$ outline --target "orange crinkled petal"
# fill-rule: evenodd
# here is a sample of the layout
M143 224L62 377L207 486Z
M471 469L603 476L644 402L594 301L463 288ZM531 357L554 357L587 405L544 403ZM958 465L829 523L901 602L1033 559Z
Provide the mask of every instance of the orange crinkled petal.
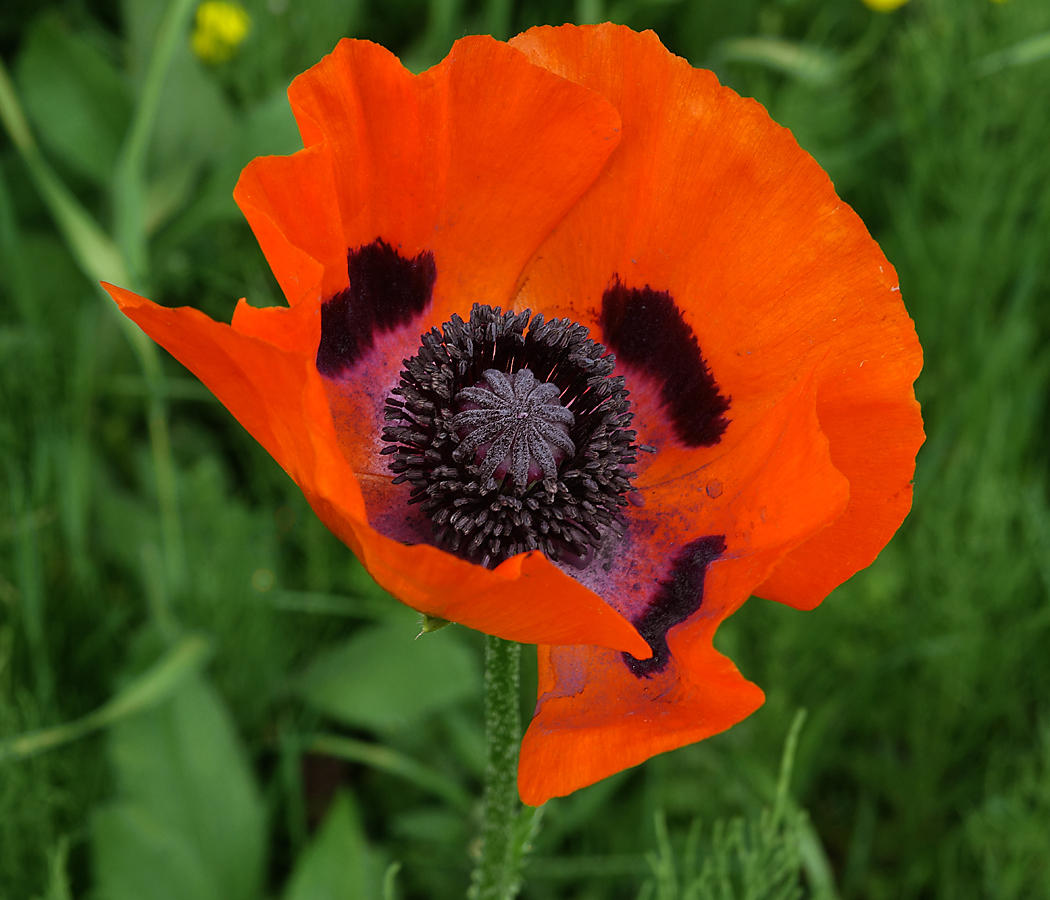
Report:
M699 471L639 490L646 502L631 520L640 538L627 534L622 553L602 579L605 560L590 568L600 577L592 586L637 624L665 585L673 592L682 575L676 564L695 542L707 539L719 546L700 581L695 613L664 631L670 654L665 668L637 674L620 654L594 647L541 648L538 709L522 747L519 780L523 800L534 805L571 792L659 753L717 734L747 716L761 703L762 693L710 644L717 626L738 608L785 554L838 518L849 501L849 484L832 464L827 441L816 418L814 378L804 377L755 427Z
M124 313L185 366L190 368L297 483L325 525L350 546L381 585L413 608L509 639L527 643L591 643L647 656L650 650L630 623L592 592L558 570L540 554L523 554L490 571L429 546L407 546L381 535L368 525L359 482L340 452L325 395L311 355L289 351L261 337L218 323L192 308L168 309L120 288L104 285Z
M922 366L921 347L901 299L895 272L856 214L836 196L828 176L760 106L719 85L714 75L670 54L653 34L605 25L533 29L512 40L532 61L605 96L622 115L624 138L599 180L557 228L523 276L522 303L539 296L556 296L559 310L589 325L597 324L595 311L613 273L629 283L670 291L693 330L724 393L732 398L730 432L754 420L789 384L794 373L815 365L818 415L836 468L850 481L850 502L838 520L787 554L755 593L807 609L850 575L870 563L899 526L910 507L915 455L925 436L912 385ZM684 462L666 453L659 465L672 468Z
M755 711L765 699L761 689L742 677L732 662L712 648L708 633L688 657L689 673L671 683L641 684L623 667L616 653L591 647L574 648L542 646L538 650L540 692L552 694L541 704L523 740L518 779L521 801L534 807L589 785L656 755L719 734ZM556 695L563 682L575 693ZM596 712L596 717L579 713Z
M409 259L427 251L435 254L438 276L430 321L440 325L453 311L468 312L473 301L506 305L523 267L552 228L594 180L619 140L619 116L607 100L529 63L521 52L483 35L458 40L442 64L414 76L388 50L367 41L343 40L335 51L294 81L288 93L307 149L289 158L267 157L252 161L234 192L290 302L297 302L313 271L307 261L313 260L321 273L318 295L323 300L347 285L346 252L381 238Z
M234 193L290 302L314 311L348 285L347 254L380 239L406 260L426 255L433 260L437 276L425 309L402 328L376 336L368 363L325 382L341 451L362 482L370 523L390 535L389 522L403 518L404 488L391 485L386 461L380 456L385 401L398 379L403 359L417 352L420 334L458 314L466 318L474 301L507 308L523 267L554 226L596 178L619 139L619 116L603 97L529 63L521 52L485 36L461 39L442 63L419 76L408 72L390 52L370 42L343 40L332 54L295 80L289 94L307 148L291 157L258 158L246 168ZM272 311L251 311L252 327L279 332L289 320ZM313 318L310 351L316 351L319 324Z
M526 803L562 795L659 753L721 731L753 711L762 695L710 646L716 626L753 592L800 607L814 606L836 585L872 560L908 513L914 456L924 436L912 386L921 366L921 349L899 295L895 273L857 216L837 196L825 173L763 109L666 51L655 35L607 25L533 29L511 41L535 62L606 97L621 114L624 137L601 176L541 247L520 281L519 306L539 301L602 334L605 297L617 285L672 297L729 405L722 438L707 448L684 441L657 386L625 365L640 442L656 447L654 456L641 455L636 483L642 510L630 510L631 532L645 532L650 552L633 568L613 565L607 577L580 575L615 604L643 630L656 593L690 581L678 568L704 534L725 550L707 565L697 612L656 632L669 648L666 668L630 667L620 655L593 648L541 648L538 710L523 745L519 784Z

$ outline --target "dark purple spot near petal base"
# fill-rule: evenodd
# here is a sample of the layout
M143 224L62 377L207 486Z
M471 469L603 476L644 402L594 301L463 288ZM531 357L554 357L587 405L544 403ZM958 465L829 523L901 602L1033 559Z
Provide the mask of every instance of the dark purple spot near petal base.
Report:
M637 367L661 383L661 399L680 441L691 447L711 446L718 443L729 422L723 414L730 408L730 399L723 396L703 357L696 337L668 292L652 290L648 285L642 289L625 287L616 275L613 284L603 295L600 321L605 342L621 362Z
M429 305L436 276L436 266L432 252L424 252L411 259L404 258L386 242L378 238L371 243L348 251L349 287L323 303L321 310L321 336L316 359L317 370L326 377L338 377L354 366L373 346L376 334L392 331L416 318Z
M670 652L666 636L671 628L684 621L700 609L703 599L705 578L708 565L719 558L726 550L724 535L711 535L696 540L686 545L675 559L669 578L660 582L659 591L646 608L633 622L638 631L651 647L653 655L650 659L639 660L627 653L621 655L628 668L635 676L647 678L664 670L670 661Z

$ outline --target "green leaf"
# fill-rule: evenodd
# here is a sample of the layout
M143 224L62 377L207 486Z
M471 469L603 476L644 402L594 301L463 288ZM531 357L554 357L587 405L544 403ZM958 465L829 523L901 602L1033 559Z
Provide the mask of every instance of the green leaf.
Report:
M448 620L438 617L431 616L423 614L420 624L420 635L433 633L446 627L451 624Z
M82 271L91 281L110 280L116 283L127 283L127 271L118 249L52 169L41 154L35 138L26 119L21 101L0 59L0 119L19 153L39 193ZM142 334L136 327L135 333Z
M727 61L746 62L758 64L812 84L829 84L838 77L841 67L835 55L821 48L803 43L768 37L746 37L724 41L716 51L719 57Z
M335 735L320 734L316 736L306 744L308 752L331 756L335 758L361 763L401 778L441 797L453 806L464 812L469 811L473 800L456 781L417 762L412 758L392 748L373 743Z
M374 894L366 888L371 883L368 874L368 848L355 805L347 793L341 791L333 803L321 827L311 843L299 858L284 894L284 900L364 900Z
M156 173L161 174L193 164L203 164L222 160L228 147L237 139L238 123L235 113L215 80L192 54L187 40L176 48L159 102L160 114L155 122L151 146L151 164Z
M105 186L111 177L124 135L130 120L132 103L126 84L114 66L87 40L65 29L51 16L43 16L31 27L16 65L16 75L25 108L44 146L77 173Z
M112 724L150 707L163 699L204 664L212 652L212 641L200 634L189 634L184 637L152 666L127 685L105 704L82 718L61 725L4 738L0 743L0 763L15 759L23 759L78 739L95 730Z
M214 690L199 678L193 678L164 706L120 724L113 731L111 752L120 788L118 801L95 815L93 839L99 895L107 900L250 900L258 895L264 871L265 826L263 804L225 708Z
M67 870L69 851L69 837L61 837L49 855L49 881L46 894L37 900L72 900L73 896L70 886Z
M244 115L242 125L237 130L223 157L203 183L192 206L180 222L180 230L185 234L190 234L214 218L243 220L231 195L243 168L255 157L269 155L289 155L301 149L303 145L287 97L286 87L283 87L248 110Z
M319 710L349 724L376 730L391 730L405 727L425 716L478 691L480 678L475 658L458 639L453 628L423 636L417 641L410 625L391 624L364 629L317 659L301 679L300 690L305 699Z
M1008 68L1025 65L1040 61L1050 56L1050 31L1026 39L1003 50L988 55L977 61L974 65L975 72L979 75L988 75Z
M146 810L132 803L116 803L96 813L93 830L98 895L105 900L222 900L221 889L192 839L182 833L166 828Z
M166 4L155 0L121 0L120 6L123 35L125 39L125 63L130 77L139 86L144 81L155 46L157 34L166 10Z

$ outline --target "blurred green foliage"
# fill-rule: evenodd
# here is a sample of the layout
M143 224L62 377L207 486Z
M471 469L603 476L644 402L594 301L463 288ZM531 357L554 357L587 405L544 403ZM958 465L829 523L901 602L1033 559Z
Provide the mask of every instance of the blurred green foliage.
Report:
M677 853L707 868L696 897L1009 898L1050 897L1050 505L1046 488L1050 444L1050 116L1050 6L1040 0L917 0L889 17L848 0L251 0L252 32L231 62L208 68L190 53L186 20L159 91L142 169L128 163L128 128L140 118L166 5L145 0L12 0L0 9L0 47L45 160L105 231L146 249L141 285L168 305L191 304L227 320L237 297L274 304L280 293L230 195L239 170L252 156L299 147L284 88L346 34L378 40L418 70L440 59L458 35L482 31L504 37L538 22L613 20L656 29L669 47L765 105L823 165L893 260L927 355L919 389L930 438L919 459L914 512L883 556L811 614L753 600L720 631L718 642L768 694L767 705L742 725L548 805L525 876L527 898L635 898L651 873L644 851L657 845L665 876ZM347 551L318 523L291 482L200 385L168 358L154 374L69 250L11 139L0 137L0 898L371 897L457 898L465 892L483 758L477 636L455 626L417 640L415 619L377 589ZM796 707L811 710L795 759L795 793L807 816L770 820L780 748ZM769 861L768 887L734 893L754 853ZM169 655L203 634L214 654L174 666ZM536 675L526 670L522 714L530 713ZM666 814L667 833L651 830L656 812Z

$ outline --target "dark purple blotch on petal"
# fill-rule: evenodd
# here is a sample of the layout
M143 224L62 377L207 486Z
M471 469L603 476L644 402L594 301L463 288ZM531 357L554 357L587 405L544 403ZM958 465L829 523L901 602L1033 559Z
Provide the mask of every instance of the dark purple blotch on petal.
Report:
M372 347L377 334L391 331L410 322L425 310L430 303L436 275L434 255L428 251L410 259L403 257L381 238L348 252L349 287L323 303L321 309L321 336L316 359L317 370L326 377L340 377L361 360Z
M708 565L719 558L726 550L724 535L710 535L690 542L677 554L668 578L660 582L658 592L645 609L633 622L639 633L651 647L653 655L650 659L639 660L625 652L622 657L629 670L637 677L648 677L661 672L667 667L671 656L666 636L671 628L684 621L700 609L703 599L705 578Z
M612 286L603 293L600 322L605 343L616 355L618 362L634 366L661 383L661 400L680 441L690 448L716 445L729 424L724 414L730 407L730 399L723 396L703 357L696 337L669 293L650 288L627 288L616 275Z

